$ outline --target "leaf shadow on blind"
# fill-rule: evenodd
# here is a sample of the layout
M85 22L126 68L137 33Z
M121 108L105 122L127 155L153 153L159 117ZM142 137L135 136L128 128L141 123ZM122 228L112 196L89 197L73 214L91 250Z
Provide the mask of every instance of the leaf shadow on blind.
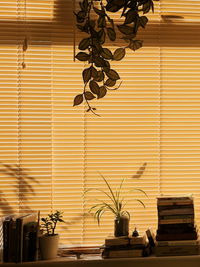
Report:
M20 210L20 203L23 202L23 203L27 203L27 199L28 199L26 195L28 193L32 195L36 194L35 193L33 187L29 184L30 182L35 183L39 183L35 178L31 176L27 173L27 169L22 168L17 164L11 165L0 162L2 166L0 169L0 173L8 177L7 179L15 180L16 182L14 186L17 196L17 200L19 204L19 212ZM16 212L13 207L9 202L6 193L1 188L0 193L0 207L2 214L8 214L9 212L12 213ZM27 204L23 205L23 211L32 211L30 208ZM7 186L8 188L9 186L9 182Z

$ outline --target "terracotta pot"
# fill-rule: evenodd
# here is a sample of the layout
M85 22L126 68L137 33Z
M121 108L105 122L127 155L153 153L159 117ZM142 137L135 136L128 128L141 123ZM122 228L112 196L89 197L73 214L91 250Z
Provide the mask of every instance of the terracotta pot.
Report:
M129 234L129 218L124 216L123 217L117 218L115 219L114 224L115 222L114 233L115 237L124 236L128 236Z
M44 235L40 237L39 238L39 242L41 257L44 260L53 259L57 257L58 244L59 240L59 236L60 235L56 234L51 236Z

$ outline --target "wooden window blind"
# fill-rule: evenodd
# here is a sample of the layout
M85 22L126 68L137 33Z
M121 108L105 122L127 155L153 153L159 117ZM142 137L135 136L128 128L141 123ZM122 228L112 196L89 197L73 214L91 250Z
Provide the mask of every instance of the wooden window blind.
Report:
M83 85L81 75L83 66L79 61L73 62L74 42L77 51L79 33L74 26L73 9L79 4L63 0L4 0L0 5L0 31L1 35L0 46L0 143L1 213L40 211L42 216L53 210L62 210L67 224L58 226L62 243L67 245L82 244L102 244L105 236L113 232L113 217L110 213L103 217L100 225L91 217L85 215L95 199L101 199L103 195L98 192L89 192L86 199L82 196L84 189L94 187L105 190L105 186L98 172L104 175L115 189L123 177L127 178L127 188L141 188L148 194L148 198L136 191L133 192L127 207L131 214L130 231L136 226L141 233L148 227L156 228L157 219L156 208L156 196L162 193L172 194L194 193L197 207L196 217L199 221L198 207L200 146L199 141L199 74L200 70L199 25L199 15L200 1L182 1L162 0L155 3L155 13L149 15L149 23L146 29L140 31L140 36L144 41L144 47L135 52L128 51L124 60L113 64L113 68L117 69L123 82L119 90L111 92L103 99L94 101L99 117L86 113L84 105L72 108L74 96L81 92ZM146 161L147 166L142 178L138 180L130 178ZM145 209L133 199L141 199L146 205ZM117 44L113 43L111 49L115 48Z

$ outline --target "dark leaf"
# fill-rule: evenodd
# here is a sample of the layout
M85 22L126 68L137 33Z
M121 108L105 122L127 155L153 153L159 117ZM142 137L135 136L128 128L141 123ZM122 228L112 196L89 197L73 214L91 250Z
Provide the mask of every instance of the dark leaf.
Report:
M108 61L104 60L103 63L103 69L106 73L107 72L110 70L110 63Z
M76 13L75 16L76 14L76 19L77 23L83 23L85 19L78 16L77 15Z
M115 50L113 57L114 60L118 61L122 59L123 57L124 59L125 53L125 49L123 48L119 48Z
M79 11L76 15L81 18L85 18L86 14L84 11Z
M98 27L101 28L105 27L106 25L106 21L104 16L100 16L98 19L97 24L98 22Z
M128 47L133 50L135 51L136 50L142 47L142 43L144 43L140 40L131 40L129 46Z
M98 99L102 98L106 95L107 91L108 90L104 87L106 86L101 86L99 92L97 99L98 97Z
M122 8L126 3L126 0L110 0L112 1L107 1L106 10L110 12L116 12Z
M98 33L100 43L102 44L106 41L105 40L106 35L104 29L101 29Z
M117 80L120 79L119 75L118 74L115 70L111 69L107 72L106 73L107 77L113 80Z
M137 17L138 16L137 11L131 9L126 13L125 17L126 15L126 18L124 24L129 24L133 22Z
M112 52L107 48L103 48L101 52L101 54L105 59L109 59L108 60L113 58Z
M142 16L140 17L139 18L139 23L144 29L146 24L147 24L148 20L149 19L145 16Z
M80 105L83 101L83 96L84 95L81 94L77 95L74 99L74 105L72 106Z
M149 12L151 8L151 1L149 1L143 4L143 9L142 7L143 14L145 14Z
M94 78L98 76L98 72L92 65L91 70L91 76Z
M90 38L85 38L82 40L81 41L79 44L79 50L83 50L87 49L90 44Z
M111 28L109 28L111 27L107 28L107 32L108 36L111 41L115 41L116 37L116 35L115 31Z
M88 0L84 0L83 3L84 10L87 10L88 8Z
M104 60L100 57L98 56L94 58L94 62L96 67L103 67L104 65Z
M82 74L84 83L87 83L91 78L91 69L89 68L87 68L83 70Z
M116 80L108 79L107 79L105 83L106 86L111 87L115 85L116 84Z
M104 77L104 75L103 71L98 71L98 76L93 79L98 82L99 82L103 81Z
M99 93L99 89L100 91L99 85L97 83L97 81L96 83L93 79L92 81L90 81L89 85L91 92L98 95Z
M95 13L101 16L105 16L105 11L103 10L98 9L94 7L93 10L94 8Z
M80 61L87 61L89 58L91 56L86 53L84 52L79 52L76 56L76 58Z
M86 27L79 24L76 25L79 30L83 32L87 32L88 34L88 29Z
M87 91L84 93L84 95L86 100L91 100L95 98L95 97L91 92Z
M121 33L128 35L133 33L133 27L132 27L125 25L117 25L118 28Z

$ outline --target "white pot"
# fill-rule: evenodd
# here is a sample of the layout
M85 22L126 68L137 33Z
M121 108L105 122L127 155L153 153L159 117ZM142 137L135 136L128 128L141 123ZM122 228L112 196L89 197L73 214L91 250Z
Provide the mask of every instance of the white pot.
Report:
M58 249L59 236L60 235L56 234L52 236L48 236L44 235L39 237L39 243L41 255L41 257L43 260L47 260L56 258Z

